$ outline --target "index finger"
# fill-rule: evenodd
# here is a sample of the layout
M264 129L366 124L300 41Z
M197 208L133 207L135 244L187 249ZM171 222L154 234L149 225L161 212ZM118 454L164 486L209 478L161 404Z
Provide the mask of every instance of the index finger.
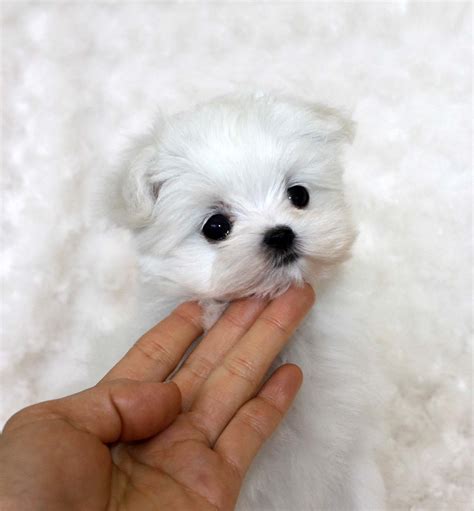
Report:
M187 302L176 308L171 314L142 336L127 353L106 375L101 381L108 381L121 378L144 381L148 380L163 381L175 368L193 341L201 335L203 331L201 323L201 309L197 303Z

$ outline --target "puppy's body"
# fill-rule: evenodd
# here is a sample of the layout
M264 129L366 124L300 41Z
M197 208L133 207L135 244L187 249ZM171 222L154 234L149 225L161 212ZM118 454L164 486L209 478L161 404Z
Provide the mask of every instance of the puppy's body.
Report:
M332 267L346 258L354 237L342 191L341 146L351 138L351 126L336 111L286 98L274 98L262 95L221 99L159 123L151 133L136 142L110 187L110 215L134 230L141 270L140 315L137 331L142 332L166 315L177 304L186 300L199 300L204 305L205 325L210 326L231 299L251 295L276 296L291 285L308 281L318 289L318 304L280 358L301 365L306 381L289 416L253 467L238 504L242 510L379 510L383 508L383 488L373 459L372 440L370 352L349 323L350 295L334 296L326 279Z

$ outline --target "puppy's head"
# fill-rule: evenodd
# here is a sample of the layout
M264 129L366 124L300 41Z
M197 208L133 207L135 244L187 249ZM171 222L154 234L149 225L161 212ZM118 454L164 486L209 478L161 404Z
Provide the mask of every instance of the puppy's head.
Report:
M159 122L153 132L137 141L129 152L111 190L113 198L111 205L115 218L134 229L144 270L148 278L161 280L163 292L178 293L194 299L230 299L253 294L274 295L283 291L292 283L310 281L347 256L353 237L342 190L341 146L352 138L351 123L345 120L334 110L292 99L266 96L248 96L220 99Z

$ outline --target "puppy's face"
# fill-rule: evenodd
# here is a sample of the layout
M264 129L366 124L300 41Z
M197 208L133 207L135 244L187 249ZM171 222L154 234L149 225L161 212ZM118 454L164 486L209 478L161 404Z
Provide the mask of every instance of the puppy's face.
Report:
M112 205L116 214L135 229L142 265L147 277L161 280L163 292L182 294L195 299L231 299L252 294L274 295L283 291L292 283L310 282L326 268L345 258L353 239L342 191L340 153L341 145L350 138L350 125L332 110L292 100L262 96L221 99L162 122L153 133L137 142L118 176L118 193Z

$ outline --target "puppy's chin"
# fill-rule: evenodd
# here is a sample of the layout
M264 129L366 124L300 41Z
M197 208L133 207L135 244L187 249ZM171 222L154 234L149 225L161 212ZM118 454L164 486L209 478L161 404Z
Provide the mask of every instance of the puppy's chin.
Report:
M268 299L272 299L283 293L292 285L302 286L304 282L308 280L305 276L305 263L303 259L297 258L289 258L288 261L277 263L273 262L262 268L255 269L242 269L231 273L229 272L223 277L219 278L213 285L204 299L227 302L246 297L255 296Z
M261 273L256 274L253 281L243 283L241 279L227 281L221 289L215 286L211 292L205 297L199 299L203 309L203 324L206 330L210 329L218 319L227 306L228 303L238 299L245 298L253 296L270 300L282 294L292 285L302 286L306 280L303 277L303 271L301 267L302 260L296 259L282 264L273 264L272 268L263 274Z

